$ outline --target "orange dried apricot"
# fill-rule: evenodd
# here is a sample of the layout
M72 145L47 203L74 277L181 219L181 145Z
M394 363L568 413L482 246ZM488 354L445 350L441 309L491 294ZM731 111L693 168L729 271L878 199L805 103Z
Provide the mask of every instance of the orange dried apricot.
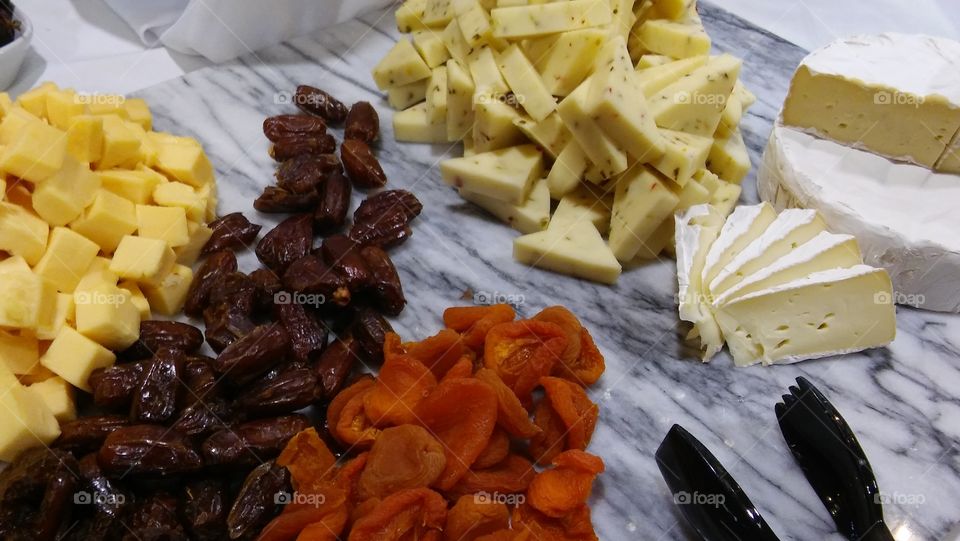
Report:
M292 485L296 489L301 485L319 482L332 476L336 462L335 458L314 428L310 428L297 434L289 440L285 448L276 460L277 465L286 467L290 472Z
M419 402L424 399L437 384L436 379L429 369L416 359L408 355L395 355L385 360L375 384L369 392L364 395L364 410L367 417L378 427L393 426L415 422L414 409Z
M513 436L520 438L530 438L539 433L540 429L530 418L529 414L520 401L510 388L506 386L494 370L482 368L476 372L476 377L490 385L497 394L498 404L498 413L497 424Z
M445 326L461 333L465 345L477 351L482 351L487 334L490 329L499 324L514 321L517 312L510 306L505 304L498 304L490 306L456 307L449 308L442 314Z
M328 430L334 438L340 441L335 432L336 427L340 419L343 410L351 399L357 395L365 392L374 385L374 379L368 375L364 375L338 393L328 405L326 415L326 422Z
M414 425L403 425L383 430L370 450L365 467L359 478L359 496L361 500L373 497L382 498L400 490L430 486L444 470L446 463L444 446L424 428Z
M566 428L562 420L555 411L548 398L544 397L537 405L534 412L534 421L540 432L533 436L528 447L528 452L537 464L544 465L550 464L556 456L566 449Z
M560 518L586 504L590 494L594 480L604 469L603 461L597 456L578 450L569 450L557 456L554 461L555 467L537 474L531 482L527 492L530 505L547 516Z
M348 538L349 541L400 541L412 539L428 539L428 533L435 530L434 538L441 532L446 522L447 504L441 495L429 489L423 488L414 488L397 492L383 499L371 510L355 522Z
M426 398L417 405L416 414L419 423L426 428L443 444L447 460L445 469L434 485L443 490L451 488L468 470L487 445L496 425L497 411L497 398L492 388L483 382L473 378L445 380Z
M451 329L443 329L437 334L421 341L405 345L408 355L418 360L431 370L438 381L448 372L451 367L461 359L465 350L465 346L459 333Z
M477 469L482 469L492 467L501 462L509 455L511 443L509 435L503 430L498 427L493 433L487 445L474 462L471 467Z
M285 506L283 512L272 520L261 532L256 541L286 541L299 538L305 528L316 523L323 523L328 533L332 532L333 537L320 539L335 539L346 525L348 515L344 492L336 488L328 487L321 492L311 493L305 493L298 491L295 500Z
M403 344L400 336L392 332L388 332L385 336L383 349L385 359L398 355L402 355L406 353L406 350Z
M577 317L567 308L560 306L553 306L545 309L533 317L533 319L553 323L562 328L567 338L567 345L563 353L560 357L560 362L565 365L570 364L577 360L580 356L581 348L581 343L580 334L582 325Z
M527 541L526 536L520 537L521 534L513 530L507 530L505 529L476 538L474 541Z
M467 378L473 376L474 364L473 360L466 356L462 356L460 360L449 369L444 375L441 381L445 381L450 379Z
M553 518L545 515L532 507L528 502L514 508L511 519L513 530L519 533L515 541L533 541L598 541L591 522L590 510L587 505L583 505L561 518Z
M448 491L448 496L459 496L481 492L505 494L517 494L525 492L535 473L532 462L517 454L512 454L492 468L473 470L468 471L454 487Z
M558 325L543 321L523 320L515 322L500 324L489 330L484 348L484 365L488 368L494 370L507 386L513 390L522 403L527 403L533 390L541 377L549 375L565 349L567 341L564 331Z
M361 449L369 448L378 436L381 431L372 424L365 412L365 397L375 387L371 385L352 396L340 410L338 418L331 434L341 443Z
M539 381L545 390L547 399L549 400L553 410L562 421L566 429L566 444L565 449L586 449L592 436L598 419L599 407L589 399L583 387L569 380L553 377L544 377Z
M459 498L455 504L448 512L444 535L445 541L473 541L478 538L509 527L510 512L504 503L487 501L474 495L466 495Z
M366 467L367 461L369 456L369 452L364 452L343 464L343 466L337 469L333 482L334 485L344 490L348 502L355 504L360 500L359 495L359 482L360 476Z
M590 332L584 326L580 330L580 356L572 362L559 362L554 369L554 375L570 380L586 387L592 385L597 382L605 370L605 360L595 343Z

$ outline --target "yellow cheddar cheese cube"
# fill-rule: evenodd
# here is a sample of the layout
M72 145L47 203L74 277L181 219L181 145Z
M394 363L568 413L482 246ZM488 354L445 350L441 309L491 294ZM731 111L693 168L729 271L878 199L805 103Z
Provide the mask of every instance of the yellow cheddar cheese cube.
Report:
M193 272L189 267L178 264L157 284L144 284L142 290L149 302L152 309L165 316L173 316L180 312L183 306L193 279Z
M67 152L77 160L88 164L98 162L102 156L103 140L103 121L102 117L90 115L80 115L73 118L67 130Z
M164 240L131 236L127 235L121 240L115 252L109 268L120 277L133 280L142 283L158 284L173 268L176 258L172 248Z
M36 336L29 334L17 334L0 331L0 364L15 375L24 375L35 371L40 359L39 344Z
M47 114L46 107L46 99L48 94L59 89L53 82L44 82L43 84L20 95L14 103L37 117L42 118L46 118Z
M132 293L116 286L106 286L75 294L76 310L76 327L78 332L109 349L117 351L125 349L134 343L139 336L140 310L132 301Z
M83 212L81 216L72 222L69 227L97 244L104 253L113 253L123 236L131 234L137 229L136 205L123 197L105 189L99 189L92 204Z
M41 400L57 420L62 423L76 419L76 406L74 398L74 388L62 378L54 377L43 381L29 385L26 389Z
M212 236L213 230L205 224L192 221L188 223L188 228L190 239L188 243L174 249L177 256L177 263L188 266L195 264L199 257L203 248Z
M18 135L0 151L0 170L7 173L34 183L39 183L53 175L62 167L67 147L66 132L40 122L32 122L24 125Z
M148 105L145 100L138 98L128 98L123 102L122 107L126 114L126 118L140 125L144 130L148 131L152 129L152 115Z
M146 168L134 170L112 169L95 172L102 182L102 187L137 204L148 204L152 199L155 188L165 181L164 176Z
M72 293L81 279L85 274L100 250L99 245L80 234L70 229L62 227L55 227L51 233L47 249L43 256L34 268L34 272L54 285L61 293Z
M64 327L41 358L41 364L74 386L88 392L92 391L87 380L94 370L112 365L117 357L111 351L70 327Z
M32 202L32 193L26 183L22 182L16 182L14 179L14 183L5 188L4 199L8 202L23 208L27 210L36 216L37 215Z
M3 387L0 391L0 415L5 420L0 426L0 460L9 462L14 460L23 450L38 446L51 444L60 434L59 424L53 414L38 396L30 392L14 379L12 383L6 378L0 377Z
M0 95L0 117L4 116L13 109L14 105L12 100L7 92L2 92Z
M138 310L140 314L141 321L152 319L152 316L150 304L139 285L135 282L127 280L120 283L119 287L129 292L131 301Z
M49 232L49 227L47 223L25 208L9 202L0 202L0 249L14 255L22 256L29 265L37 264L46 248Z
M75 298L77 293L100 289L104 287L117 285L120 277L109 269L111 260L104 257L97 257L90 266L84 276L77 285L75 289ZM68 318L74 321L76 318Z
M57 375L42 365L38 363L32 371L28 374L18 375L18 378L21 384L26 385L30 385L41 382L56 376ZM49 344L50 342L41 343L41 355Z
M36 123L43 123L42 119L35 116L21 107L13 107L4 117L0 125L0 144L5 145L9 145L19 138L20 135L28 125Z
M89 169L87 165L68 154L63 161L63 167L46 180L37 185L32 195L32 206L36 213L51 225L56 226L63 226L80 216L84 209L92 203L101 185L101 179Z
M97 170L106 170L114 168L120 168L133 169L139 162L141 157L140 152L141 138L137 132L133 130L125 120L116 114L103 115L103 138L102 155L96 165Z
M36 332L36 337L41 340L53 340L62 328L69 321L73 321L75 317L75 310L74 295L66 293L58 293L55 302L53 309L48 311L44 318L39 322Z
M163 240L171 247L183 246L189 242L189 235L187 219L185 210L180 207L163 207L148 205L137 205L138 236L143 237Z
M73 90L58 90L49 92L46 96L46 117L50 124L62 130L67 130L75 117L86 113L86 107L83 102Z
M127 99L123 96L114 94L86 94L79 97L86 103L91 114L103 116L114 115L124 119L127 117L127 112L123 105Z
M214 182L213 166L199 144L192 140L192 144L173 143L157 144L156 168L173 179L197 187Z
M179 207L184 209L189 220L198 222L204 220L209 196L204 197L204 195L187 184L175 181L158 184L153 193L153 203L165 207Z
M47 312L54 309L56 301L56 289L52 284L32 272L25 272L20 269L12 270L5 267L0 272L0 326L9 328L35 330L45 317L49 317Z

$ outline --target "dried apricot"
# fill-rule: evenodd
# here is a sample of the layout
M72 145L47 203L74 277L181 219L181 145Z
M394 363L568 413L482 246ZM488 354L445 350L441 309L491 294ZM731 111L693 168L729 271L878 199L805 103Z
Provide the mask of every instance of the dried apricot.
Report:
M531 482L527 492L530 504L545 515L556 518L563 517L587 503L594 480L604 469L603 461L597 456L578 450L569 450L557 456L554 461L555 467L537 474Z
M555 366L554 375L570 380L586 387L597 382L605 370L605 361L588 330L584 326L580 331L580 356L574 361L569 363L562 361Z
M515 322L499 324L488 331L484 352L484 365L497 373L506 385L512 389L522 403L528 402L530 395L541 377L549 375L566 347L567 340L562 328L555 324L541 321L524 320Z
M447 503L441 495L429 489L423 488L402 490L383 499L371 510L355 522L348 538L349 541L398 541L410 539L427 539L428 532L435 531L434 538L442 530L446 523Z
M332 537L310 537L306 539L336 539L345 526L348 516L344 491L331 487L327 489L316 493L302 493L298 491L293 501L285 506L283 513L273 519L261 532L256 541L285 541L293 539L300 539L305 528L316 523L323 523L328 533L332 533Z
M276 460L277 464L285 467L290 471L292 484L295 489L302 485L306 485L327 479L332 476L336 462L335 458L314 428L310 428L299 433L289 440L285 448Z
M365 413L375 426L382 427L414 423L416 419L414 412L416 405L428 395L437 385L436 379L426 366L416 359L408 355L393 355L383 363L380 374L371 390L365 395L364 402Z
M404 345L409 355L426 365L438 380L442 378L453 365L458 362L464 353L465 347L460 335L456 331L449 329L444 329L437 334L421 341Z
M443 315L445 327L462 333L464 344L477 351L483 351L485 338L489 330L499 324L513 321L517 315L511 306L504 304L496 304L491 306L457 307L448 308Z
M510 512L504 503L487 501L474 495L465 495L458 499L456 503L448 512L444 536L446 541L473 541L480 537L509 527Z
M566 429L566 444L565 449L586 449L594 431L598 419L599 407L589 399L582 387L576 383L564 379L552 377L543 377L540 382L553 409L562 421Z
M345 491L348 502L355 503L359 501L359 479L366 466L369 454L369 452L365 452L348 461L341 467L336 472L333 484Z
M365 469L360 475L358 488L360 500L375 497L382 498L400 490L429 486L436 481L446 466L445 451L442 444L425 429L415 425L403 425L383 430L370 451Z
M544 465L550 464L556 456L566 449L566 428L562 420L553 408L549 399L545 397L537 405L534 412L534 421L540 432L531 438L527 451L537 464Z
M459 361L451 367L444 375L441 382L452 379L465 378L473 377L474 361L467 356L463 356Z
M493 433L487 445L475 461L472 467L478 469L482 469L492 467L501 462L509 455L511 442L508 434L502 429L498 428Z
M536 472L531 462L519 455L512 454L493 468L469 470L458 483L448 491L448 496L458 496L480 492L506 494L517 494L525 492Z
M529 541L528 537L525 532L521 534L513 530L507 530L505 529L476 538L474 541Z
M497 424L513 436L520 438L531 438L542 430L531 421L529 414L512 390L504 384L495 371L487 368L482 368L475 373L477 378L491 386L497 394L498 404L498 413Z
M327 427L331 434L336 438L334 433L342 411L348 402L355 396L363 393L373 386L375 381L370 375L364 375L338 393L333 399L328 406L326 414Z
M525 540L552 541L594 541L598 540L593 528L590 515L590 510L587 505L583 505L561 518L553 518L545 515L532 507L528 502L514 508L512 515L512 526L516 532L526 535ZM515 541L521 541L522 537L518 536Z
M339 442L343 444L365 448L369 447L379 434L380 430L374 427L366 415L364 405L366 394L372 390L375 383L372 378L363 378L338 394L328 407L327 414L327 425L332 436Z
M384 344L384 358L386 359L392 356L401 355L406 353L406 350L403 345L400 336L393 332L389 332L385 335Z
M492 388L484 382L472 378L448 380L442 383L425 399L417 405L416 414L420 424L429 430L444 446L447 460L446 467L435 485L444 490L451 488L468 470L487 445L495 427L497 415L497 398Z
M582 325L577 317L567 308L560 306L553 306L545 309L533 317L533 319L553 323L561 327L564 331L567 337L567 346L560 358L561 363L565 364L570 364L577 360L580 356L581 345L580 334Z

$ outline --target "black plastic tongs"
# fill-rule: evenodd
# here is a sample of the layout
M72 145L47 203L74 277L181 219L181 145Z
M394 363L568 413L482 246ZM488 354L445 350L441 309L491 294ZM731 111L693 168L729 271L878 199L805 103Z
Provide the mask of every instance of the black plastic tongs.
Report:
M775 409L782 433L793 455L810 483L832 516L840 533L851 540L870 541L894 541L893 537L884 523L878 487L870 464L852 431L837 410L815 386L801 376ZM656 453L658 465L684 516L701 538L707 541L740 541L747 540L770 541L778 539L737 483L703 444L679 425L673 426ZM697 499L691 495L714 495L714 497ZM686 497L678 499L677 493Z
M790 386L790 394L785 394L775 408L782 434L807 479L830 513L840 533L851 540L874 541L893 541L894 538L884 522L880 492L871 466L856 437L845 420L825 396L805 378L798 377L796 386Z

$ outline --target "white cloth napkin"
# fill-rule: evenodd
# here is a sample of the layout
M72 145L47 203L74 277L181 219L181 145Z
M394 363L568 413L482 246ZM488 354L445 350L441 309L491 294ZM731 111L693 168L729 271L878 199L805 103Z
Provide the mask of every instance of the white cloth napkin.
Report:
M203 56L214 62L222 62L354 17L361 13L390 5L392 0L149 0L104 0L118 15L131 26L148 46L160 44L182 53Z

